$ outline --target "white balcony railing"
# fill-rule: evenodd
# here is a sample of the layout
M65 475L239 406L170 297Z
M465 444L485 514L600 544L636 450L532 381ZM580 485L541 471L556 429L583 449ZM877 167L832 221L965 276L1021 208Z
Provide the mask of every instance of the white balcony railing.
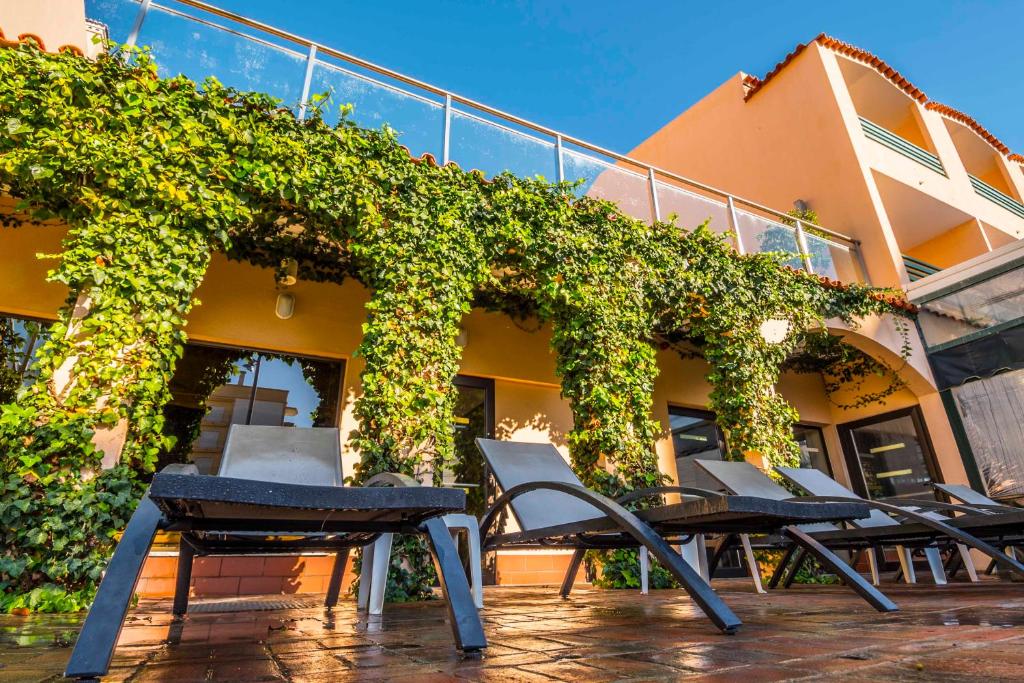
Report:
M648 221L676 214L680 225L694 226L708 219L713 230L732 233L735 245L740 252L785 251L793 253L792 265L847 282L866 282L866 274L856 240L816 225L811 230L782 213L718 189L648 165L347 54L197 0L85 0L88 17L106 23L112 41L149 47L163 76L183 74L199 82L212 75L227 86L270 93L304 117L311 94L329 93L321 110L327 122L336 122L342 104L354 105L350 117L360 126L377 128L386 123L397 131L400 142L417 156L430 152L440 163L451 162L492 175L508 170L520 176L542 176L550 180L580 181L578 193L615 201L626 214Z

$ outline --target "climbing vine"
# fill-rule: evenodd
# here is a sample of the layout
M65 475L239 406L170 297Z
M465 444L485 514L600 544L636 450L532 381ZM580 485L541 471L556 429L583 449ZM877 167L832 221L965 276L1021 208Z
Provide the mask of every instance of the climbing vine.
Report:
M653 448L659 427L650 414L659 338L687 338L700 345L710 364L711 401L736 457L755 449L774 463L787 463L796 451L788 430L796 414L773 390L780 367L804 331L835 315L848 320L870 314L910 315L909 305L889 293L820 279L789 268L775 255L739 256L704 226L688 231L670 222L645 223L624 215L612 202L577 196L580 188L502 175L488 181L481 174L410 157L389 129L364 131L345 119L329 127L314 108L303 122L264 95L234 91L211 79L198 86L182 77L161 80L145 51L88 60L69 54L51 55L29 45L0 52L0 185L34 221L57 217L70 227L50 278L67 286L70 296L34 362L39 376L0 412L0 591L13 595L44 584L71 592L92 587L142 488L141 479L173 444L162 425L169 383L185 341L185 320L213 251L273 268L289 257L299 262L299 277L336 282L353 276L371 292L361 346L363 392L354 407L360 428L349 437L361 456L356 483L389 469L434 482L453 461L453 378L460 364L459 324L474 305L550 322L562 389L573 410L574 430L569 437L573 466L587 484L612 493L661 481ZM405 542L403 592L416 598L428 579L421 549ZM786 327L772 342L763 325Z

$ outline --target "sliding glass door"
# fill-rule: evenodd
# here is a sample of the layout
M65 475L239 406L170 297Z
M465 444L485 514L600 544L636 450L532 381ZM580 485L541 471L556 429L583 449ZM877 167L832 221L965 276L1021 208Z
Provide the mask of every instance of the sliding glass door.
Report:
M895 497L935 499L930 483L936 479L936 470L930 444L918 409L914 407L838 426L853 485L859 494L874 499Z

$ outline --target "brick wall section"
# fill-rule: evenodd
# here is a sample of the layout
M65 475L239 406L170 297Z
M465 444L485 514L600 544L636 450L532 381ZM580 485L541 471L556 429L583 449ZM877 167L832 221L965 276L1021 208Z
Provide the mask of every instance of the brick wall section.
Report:
M572 554L534 554L499 554L497 558L497 584L502 585L560 585L566 573ZM586 582L584 567L582 565L576 577L576 583Z
M242 595L264 595L326 592L334 560L333 556L310 556L251 556L197 557L194 562L191 586L191 597L226 597ZM502 554L497 557L497 584L502 585L561 585L571 554ZM147 560L136 590L140 597L161 598L174 596L177 557L151 556ZM342 594L346 594L354 579L352 558L350 554L343 579ZM586 582L582 566L576 578L577 583Z
M218 597L244 595L313 593L326 592L335 556L309 556L253 556L197 557L194 562L190 594L194 597ZM136 590L141 597L171 597L174 593L177 562L177 557L151 556L147 560ZM342 592L347 592L354 578L350 554L343 579Z

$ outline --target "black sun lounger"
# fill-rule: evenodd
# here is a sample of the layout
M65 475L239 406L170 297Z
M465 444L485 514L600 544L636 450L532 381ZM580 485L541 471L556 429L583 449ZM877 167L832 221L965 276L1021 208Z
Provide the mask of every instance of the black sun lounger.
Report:
M938 542L955 544L962 558L968 558L968 548L974 549L990 557L1000 568L1024 578L1024 566L992 545L989 540L1002 545L1006 536L1018 536L1024 528L1024 510L995 514L989 514L964 506L915 499L897 501L863 501L884 515L892 515L899 521L891 533L913 534L922 537L930 537ZM841 501L864 500L819 471L804 469L777 468L781 474L808 492L817 500ZM952 518L944 513L962 513ZM874 536L878 532L873 530L866 533Z
M1005 529L1005 533L998 539L998 543L1010 557L1016 557L1024 543L1024 508L1013 505L1002 504L965 485L933 482L932 487L955 501L959 501L968 508L969 512L992 515L1000 515L1003 524L1009 527ZM972 566L955 557L954 561L946 566L954 575L960 565L965 565L969 571ZM993 559L985 570L985 574L991 574L997 565Z
M328 606L336 600L347 549L372 542L380 532L426 535L448 604L449 615L456 645L465 652L477 652L487 645L462 564L441 515L465 510L465 493L457 489L421 487L402 475L381 475L364 487L321 486L199 475L193 466L171 466L156 475L133 515L113 555L66 668L65 677L93 681L106 674L139 577L157 531L178 531L201 554L246 554L293 553L309 549L337 553ZM183 612L182 583L187 597L191 553L187 553L185 573L179 561L179 589L175 601L175 612Z
M503 492L480 523L483 548L489 550L519 545L573 548L575 552L560 590L563 597L568 595L587 549L635 548L646 547L679 582L717 627L730 634L742 624L703 578L669 544L686 542L695 533L750 531L756 533L780 530L837 572L848 575L850 585L879 611L895 611L895 605L852 571L840 559L793 525L863 517L869 513L867 507L857 504L808 505L741 496L724 496L710 492L680 487L661 487L636 491L615 501L584 487L555 448L551 444L511 442L477 438L477 444ZM629 512L622 504L667 493L682 493L681 502ZM491 528L508 506L522 531L510 533L491 532Z
M870 501L850 495L846 496L811 496L794 498L792 494L755 467L747 462L696 461L699 466L729 491L740 494L759 495L783 501L804 500L814 502L858 502L870 506L871 514L860 519L847 521L854 528L844 529L834 525L818 526L804 529L811 537L833 550L870 551L885 546L895 546L901 550L899 557L908 582L914 574L908 549L915 547L934 549L936 543L958 543L981 550L987 554L995 553L1011 564L1018 564L988 544L946 523L954 520L943 521L917 511L876 501ZM775 588L792 560L785 586L790 584L805 556L803 550L787 543L787 551L769 583ZM780 473L793 478L798 485L815 481L820 473L816 470L779 468ZM869 552L873 577L877 581L877 561L873 552ZM937 563L940 583L945 581L940 562ZM938 558L937 552L929 559L933 566ZM905 521L888 516L893 513ZM839 485L829 479L835 487Z

